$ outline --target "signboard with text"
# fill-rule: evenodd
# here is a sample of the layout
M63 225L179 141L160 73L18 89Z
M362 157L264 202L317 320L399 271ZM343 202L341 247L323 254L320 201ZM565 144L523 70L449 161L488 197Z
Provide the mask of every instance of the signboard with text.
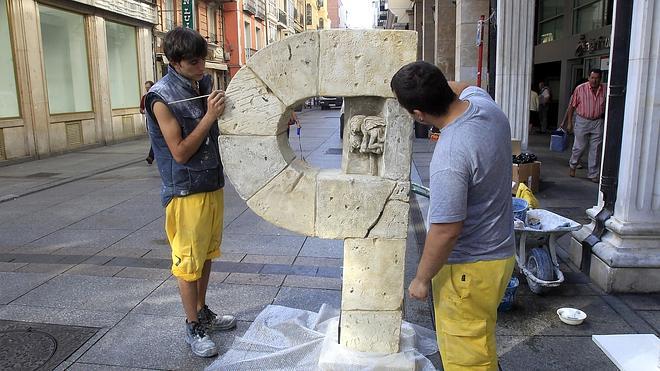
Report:
M195 29L194 24L194 0L182 0L182 13L183 27L188 28Z

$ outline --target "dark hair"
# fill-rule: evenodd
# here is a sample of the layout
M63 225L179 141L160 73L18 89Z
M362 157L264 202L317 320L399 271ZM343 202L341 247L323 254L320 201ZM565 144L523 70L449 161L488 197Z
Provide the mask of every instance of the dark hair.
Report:
M207 42L198 32L188 28L177 27L166 34L164 40L164 52L167 58L171 62L179 62L182 60L188 60L196 58L205 58L208 52L207 47Z
M601 78L602 76L602 70L597 68L591 68L589 71L589 75L591 75L591 73L597 73Z
M146 85L148 84L152 86L154 85L154 82L150 80L148 80L143 84Z
M393 76L390 86L400 104L411 113L414 109L426 113L439 116L446 114L451 103L456 99L456 95L450 87L444 75L439 68L432 64L421 61L417 61L404 66Z

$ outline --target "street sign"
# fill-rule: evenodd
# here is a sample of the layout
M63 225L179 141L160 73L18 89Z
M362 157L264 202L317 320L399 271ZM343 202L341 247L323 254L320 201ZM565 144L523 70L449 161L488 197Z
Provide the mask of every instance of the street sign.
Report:
M194 29L194 0L182 0L182 10L183 28L189 28Z

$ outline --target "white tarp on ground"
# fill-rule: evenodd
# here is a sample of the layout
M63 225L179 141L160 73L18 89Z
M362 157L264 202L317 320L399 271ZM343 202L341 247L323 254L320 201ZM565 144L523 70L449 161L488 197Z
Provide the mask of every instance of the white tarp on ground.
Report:
M660 339L653 334L618 334L616 335L592 335L592 339L619 369L625 371L655 371L660 370Z
M269 305L257 317L243 337L237 337L229 350L210 365L206 370L320 370L318 363L323 348L325 359L332 358L341 360L348 364L364 365L369 363L370 367L360 366L354 370L373 370L380 366L404 363L414 360L416 364L416 370L435 370L432 363L424 356L434 354L438 350L434 331L404 321L401 331L401 352L389 355L385 354L354 352L336 343L338 316L338 310L330 308L324 303L318 313L275 305Z

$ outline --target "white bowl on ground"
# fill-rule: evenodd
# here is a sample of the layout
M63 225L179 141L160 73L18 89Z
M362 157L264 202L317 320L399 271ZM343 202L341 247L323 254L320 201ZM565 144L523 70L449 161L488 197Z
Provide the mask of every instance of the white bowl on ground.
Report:
M562 322L571 325L578 325L582 323L587 317L586 313L578 309L574 308L561 308L557 310L557 314Z

